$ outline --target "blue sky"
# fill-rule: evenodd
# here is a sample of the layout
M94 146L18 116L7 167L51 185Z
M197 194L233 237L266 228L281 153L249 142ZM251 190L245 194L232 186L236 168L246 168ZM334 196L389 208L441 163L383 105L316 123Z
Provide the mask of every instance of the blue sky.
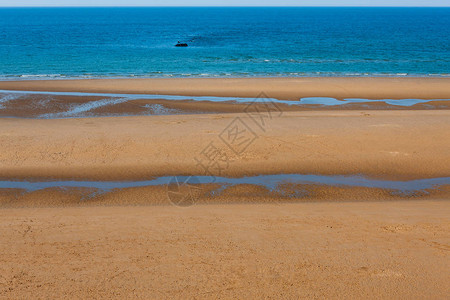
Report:
M450 6L450 0L0 0L0 6Z

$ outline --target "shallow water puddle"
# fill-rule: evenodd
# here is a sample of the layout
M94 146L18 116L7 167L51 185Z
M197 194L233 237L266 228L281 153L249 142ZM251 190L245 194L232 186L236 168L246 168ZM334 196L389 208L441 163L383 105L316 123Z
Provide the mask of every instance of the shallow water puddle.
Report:
M432 99L428 100L420 99L402 99L398 100L388 99L371 99L349 98L341 100L325 97L312 97L302 98L297 101L277 99L273 98L256 98L234 97L193 96L173 95L139 94L94 93L66 92L23 91L18 91L0 90L0 103L7 102L14 101L23 96L30 95L65 96L84 97L102 97L102 99L91 101L81 104L76 105L64 112L41 114L38 118L50 119L86 116L85 113L102 107L114 105L134 100L162 100L185 101L229 102L248 104L253 102L266 103L270 102L279 104L283 104L291 106L298 105L340 106L347 104L378 103L384 103L395 106L409 107L417 104L426 103L432 101L450 101L450 99ZM0 109L2 109L1 103Z
M170 185L176 183L182 183L191 185L210 184L212 183L222 185L216 192L227 187L245 184L262 186L271 191L275 191L281 186L285 184L297 184L359 187L376 188L394 190L403 193L412 193L450 184L450 177L411 180L409 181L398 181L374 179L361 176L345 176L341 175L337 176L293 174L279 174L275 175L261 175L257 176L236 178L205 176L166 176L144 181L76 181L72 180L62 181L16 181L12 180L0 181L0 189L22 189L29 192L51 188L92 188L97 189L103 192L108 192L115 189L142 187L164 185Z

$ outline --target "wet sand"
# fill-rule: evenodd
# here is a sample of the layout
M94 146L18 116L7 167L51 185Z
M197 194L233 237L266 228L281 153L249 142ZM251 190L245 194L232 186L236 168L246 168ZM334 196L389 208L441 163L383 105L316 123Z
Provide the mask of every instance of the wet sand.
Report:
M225 101L221 102L192 100L188 96L186 100L170 100L163 97L159 99L125 99L118 96L94 96L86 95L82 96L35 94L10 94L4 92L0 94L0 117L55 119L62 118L106 117L129 116L173 115L186 114L241 113L250 105L258 100L249 97L247 102ZM304 104L299 101L293 101L289 104L273 101L278 108L284 112L293 111L344 110L449 110L450 106L450 100L431 100L426 102L409 105L403 105L404 100L382 101L371 102L368 98L366 102L355 103L342 101L345 104L314 104L315 101L320 102L320 98L306 98L309 104ZM271 102L266 98L262 98L257 101ZM7 96L13 97L2 102Z
M447 201L404 201L400 202L346 203L319 203L264 205L214 205L177 208L172 206L156 207L107 207L36 209L0 209L0 298L7 299L29 298L116 298L157 299L264 298L284 298L445 299L449 293L449 252L450 208Z

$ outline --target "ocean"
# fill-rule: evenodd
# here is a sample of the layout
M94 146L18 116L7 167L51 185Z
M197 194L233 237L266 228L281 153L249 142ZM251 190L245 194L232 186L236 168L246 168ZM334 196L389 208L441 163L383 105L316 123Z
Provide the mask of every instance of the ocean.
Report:
M450 8L205 8L134 8L0 8L0 76L2 80L60 78L149 77L222 77L309 76L450 76ZM175 47L176 41L187 42L190 47Z

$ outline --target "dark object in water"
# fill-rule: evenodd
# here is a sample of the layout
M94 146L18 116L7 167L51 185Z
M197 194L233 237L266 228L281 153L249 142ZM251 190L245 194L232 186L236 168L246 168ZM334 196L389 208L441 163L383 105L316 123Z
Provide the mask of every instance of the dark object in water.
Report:
M186 43L181 43L179 40L175 46L176 47L188 47L188 44Z

